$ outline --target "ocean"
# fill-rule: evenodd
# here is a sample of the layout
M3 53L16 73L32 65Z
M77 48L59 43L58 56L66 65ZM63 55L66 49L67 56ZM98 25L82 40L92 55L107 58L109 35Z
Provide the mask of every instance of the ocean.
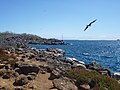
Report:
M37 49L55 48L59 48L64 50L65 52L65 57L70 57L75 58L86 63L91 63L89 62L95 61L100 64L104 67L109 69L112 73L116 72L120 72L120 41L114 40L64 40L65 43L69 43L69 45L42 45L34 44L29 46Z

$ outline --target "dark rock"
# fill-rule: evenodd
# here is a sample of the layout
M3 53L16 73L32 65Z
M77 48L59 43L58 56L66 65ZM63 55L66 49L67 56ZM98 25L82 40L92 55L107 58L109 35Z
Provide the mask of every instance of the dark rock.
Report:
M6 73L1 77L4 79L8 79L12 76L11 75Z
M95 63L97 62L93 62L89 64L86 64L86 67L89 69L96 70L97 71L105 69L101 66L102 65Z
M20 76L16 78L14 83L12 84L15 86L20 86L24 85L28 83L28 78L24 75L20 75Z
M46 67L48 73L51 73L53 71L53 67L49 66Z
M35 76L33 75L27 75L28 80L34 80L35 78Z
M89 85L91 89L92 88L96 87L97 83L93 80L92 79L90 83L89 81Z
M113 76L116 80L120 80L120 72L115 72Z
M19 74L26 74L27 75L29 73L33 73L31 72L38 73L39 71L39 67L35 65L30 64L32 65L30 65L28 64L24 65L22 64L18 66L20 68L17 70Z
M107 69L101 66L102 65L95 63L97 62L93 62L89 64L86 64L86 67L89 69L98 71L101 75L108 76L112 77L111 76L111 74L110 70Z
M12 77L14 77L14 73L16 73L12 70L7 70L2 77L4 79L8 79Z
M25 89L21 86L18 86L13 89L15 90L23 90Z
M35 55L33 54L31 54L28 59L36 58L35 57Z
M45 72L44 70L40 73L45 74L46 74L46 70Z
M26 58L27 57L23 55L22 58Z
M5 67L5 69L10 69L11 67L11 65L10 64L6 64ZM13 60L12 58L11 60Z

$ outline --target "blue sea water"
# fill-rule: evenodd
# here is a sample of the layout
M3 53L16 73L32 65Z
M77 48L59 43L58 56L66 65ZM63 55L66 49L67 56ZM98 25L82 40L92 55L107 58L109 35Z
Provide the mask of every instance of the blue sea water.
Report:
M63 42L68 43L70 43L70 45L30 45L30 47L33 47L38 49L55 48L59 48L65 50L65 56L68 57L73 57L81 61L84 61L85 63L89 63L93 61L95 61L100 64L106 68L110 69L112 73L113 72L120 72L120 41L114 40L107 40L109 41L103 40L66 40Z

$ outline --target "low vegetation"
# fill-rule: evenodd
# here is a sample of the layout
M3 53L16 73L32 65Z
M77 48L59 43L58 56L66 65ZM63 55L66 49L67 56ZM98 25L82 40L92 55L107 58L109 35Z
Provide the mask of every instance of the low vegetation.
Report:
M70 71L66 74L66 76L72 79L74 79L77 81L75 82L78 87L80 88L80 85L86 84L90 85L91 89L92 87L93 89L94 90L96 90L96 88L94 89L94 87L97 87L98 89L97 90L116 90L120 90L120 86L117 81L117 80L114 79L107 76L103 76L98 73L99 72L93 71L89 71L83 68L77 67L79 68L75 68Z

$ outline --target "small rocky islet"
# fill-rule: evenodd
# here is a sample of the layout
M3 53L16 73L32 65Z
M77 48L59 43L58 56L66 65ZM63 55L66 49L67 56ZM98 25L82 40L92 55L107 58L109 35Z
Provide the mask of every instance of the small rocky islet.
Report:
M120 86L119 79L117 76L112 75L110 71L99 64L95 62L90 62L92 63L87 64L74 58L70 58L70 57L67 58L63 55L65 54L64 50L60 49L48 48L45 50L39 50L27 47L30 42L35 42L40 43L40 39L41 39L42 44L43 42L42 38L37 39L35 39L35 37L39 37L34 35L32 35L24 34L24 38L22 34L16 34L5 32L6 33L1 33L0 37L1 41L0 46L0 90L120 90ZM46 44L45 42L46 45L48 39L45 39ZM53 42L51 41L48 40L48 42ZM33 36L34 36L34 39L33 40ZM48 43L51 44L53 43ZM58 42L57 45L59 44Z

